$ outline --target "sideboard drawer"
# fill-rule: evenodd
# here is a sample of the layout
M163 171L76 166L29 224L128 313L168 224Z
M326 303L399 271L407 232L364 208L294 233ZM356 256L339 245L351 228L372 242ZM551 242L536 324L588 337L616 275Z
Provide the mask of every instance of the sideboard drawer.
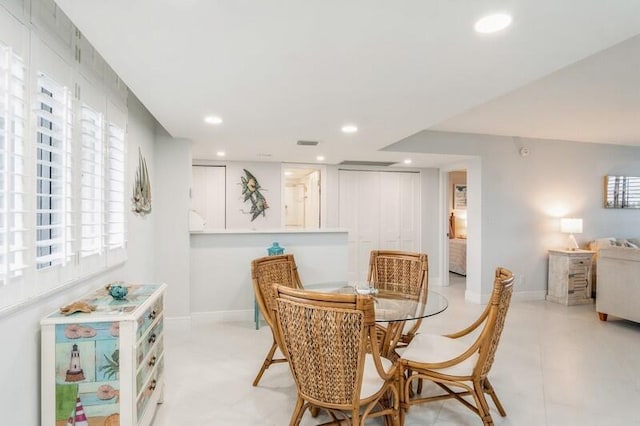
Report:
M138 352L142 354L142 358L146 357L145 356L155 344L157 340L161 337L163 330L163 318L161 317L148 333L141 338L138 343Z
M161 388L161 383L164 366L164 357L159 359L159 360L155 370L153 372L138 394L137 405L136 403L137 409L138 423L145 413L148 403Z
M136 379L137 384L136 388L136 392L139 393L143 385L144 385L153 369L158 365L160 360L163 356L164 352L163 343L163 339L162 335L153 347L152 347L147 355L139 365L137 374Z
M142 316L138 318L138 322L137 337L139 339L156 319L163 314L163 299L161 296L152 306L148 308Z

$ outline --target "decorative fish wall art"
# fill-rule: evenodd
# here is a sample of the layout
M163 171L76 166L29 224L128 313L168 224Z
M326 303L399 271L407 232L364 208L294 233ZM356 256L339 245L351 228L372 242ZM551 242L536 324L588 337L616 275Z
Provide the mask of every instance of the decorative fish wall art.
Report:
M249 212L252 223L259 215L266 216L265 211L269 207L267 202L260 190L262 189L254 175L244 168L243 170L246 175L241 177L241 182L243 199L244 203L251 202L251 208Z
M132 203L133 203L132 210L136 213L143 215L149 214L151 211L151 193L150 180L147 168L146 161L142 155L139 147L139 162L135 178L133 190Z

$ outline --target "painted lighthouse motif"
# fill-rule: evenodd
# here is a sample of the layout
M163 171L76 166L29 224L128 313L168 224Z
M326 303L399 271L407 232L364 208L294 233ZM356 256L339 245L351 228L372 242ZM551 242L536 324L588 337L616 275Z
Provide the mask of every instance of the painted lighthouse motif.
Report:
M84 380L85 376L80 364L80 355L77 344L74 344L71 351L70 358L69 369L67 370L65 380L68 382L76 382Z
M74 410L71 414L67 421L66 426L89 426L87 418L84 412L84 409L80 397L77 397L76 401L76 405Z

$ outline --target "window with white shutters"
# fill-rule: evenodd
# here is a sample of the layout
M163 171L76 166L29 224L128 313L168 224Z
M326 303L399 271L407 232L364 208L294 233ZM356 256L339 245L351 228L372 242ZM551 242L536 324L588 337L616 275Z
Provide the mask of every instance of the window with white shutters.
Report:
M71 97L67 88L59 84L41 72L37 79L36 142L36 265L39 270L50 266L63 265L70 261L73 254L72 167L72 155L71 136L72 120Z
M82 105L81 110L81 183L80 194L81 236L80 253L82 257L103 253L104 193L104 150L103 143L104 135L102 115L86 105Z
M24 135L26 126L25 111L25 65L21 58L12 52L11 48L0 44L0 210L0 286L8 284L12 279L22 275L22 271L26 266L26 219L24 185L25 178Z
M125 133L123 129L112 123L109 123L107 134L107 163L106 167L107 171L107 214L106 229L107 239L106 243L109 249L124 248L126 240L125 235L125 137Z

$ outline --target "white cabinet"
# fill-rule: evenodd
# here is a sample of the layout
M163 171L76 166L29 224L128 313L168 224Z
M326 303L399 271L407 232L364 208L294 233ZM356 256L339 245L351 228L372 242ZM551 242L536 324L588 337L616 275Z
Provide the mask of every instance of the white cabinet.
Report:
M341 171L339 173L339 227L349 229L349 259L348 280L364 280L367 276L370 251L376 249L386 249L410 251L418 251L420 247L420 174L411 172Z
M223 166L192 166L192 173L191 196L191 206L192 214L197 214L204 222L204 229L215 230L225 229L225 221L226 202L225 198L226 190L226 168Z
M65 426L74 424L105 425L150 425L157 403L161 402L163 390L164 348L163 330L164 296L166 285L131 285L126 300L114 300L105 289L100 289L80 299L97 307L92 313L80 313L64 316L56 311L42 320L41 345L42 351L41 388L41 426Z
M548 292L546 299L550 301L566 305L587 304L593 303L591 296L591 269L593 256L596 252L585 250L549 250L549 257Z

